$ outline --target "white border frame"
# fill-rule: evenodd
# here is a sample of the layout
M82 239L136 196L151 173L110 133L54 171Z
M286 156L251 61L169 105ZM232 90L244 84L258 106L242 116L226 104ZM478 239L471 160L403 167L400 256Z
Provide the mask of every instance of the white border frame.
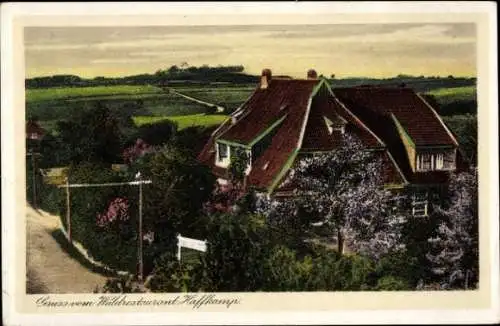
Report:
M489 180L488 184L481 188L481 200L485 201L490 219L489 230L489 243L480 243L481 248L490 248L488 257L481 256L481 267L486 258L489 262L491 277L490 307L485 309L419 310L403 310L365 311L359 310L327 311L262 311L249 309L244 312L206 312L196 311L159 313L147 312L137 312L127 316L127 323L136 325L155 324L349 324L377 324L406 323L410 324L443 323L467 324L472 323L491 323L500 321L499 311L498 252L498 111L497 40L496 4L488 2L438 2L416 3L412 2L312 3L286 3L121 3L4 3L1 8L2 56L1 68L2 88L2 215L2 264L4 321L8 325L74 324L83 325L94 325L98 319L100 324L119 325L124 323L123 312L91 314L74 313L52 314L46 312L38 314L19 313L15 307L24 294L15 292L16 276L13 267L17 254L13 249L19 243L14 230L16 217L23 216L24 209L15 204L23 201L24 183L20 184L19 166L15 163L21 149L16 142L16 133L24 129L23 120L16 119L19 114L15 109L23 106L24 96L15 96L16 81L15 75L22 72L15 69L17 59L12 50L15 40L14 19L21 16L30 16L35 21L45 15L57 15L56 25L89 25L87 21L75 20L75 16L94 15L123 18L132 24L153 25L159 23L162 14L193 15L201 12L213 16L213 24L223 24L215 16L231 13L240 14L240 24L253 14L283 14L296 15L298 23L304 15L329 12L356 14L360 12L375 14L389 14L409 13L419 16L421 23L431 19L424 14L453 13L457 15L477 13L487 13L489 17L489 53L486 68L490 72L487 78L478 78L478 101L488 104L487 119L481 119L480 128L489 132L479 134L480 151L488 153L480 160L479 169L488 173L487 179L481 177L479 182ZM323 23L322 18L318 18L316 23ZM439 297L437 292L431 297ZM346 298L354 298L346 294Z

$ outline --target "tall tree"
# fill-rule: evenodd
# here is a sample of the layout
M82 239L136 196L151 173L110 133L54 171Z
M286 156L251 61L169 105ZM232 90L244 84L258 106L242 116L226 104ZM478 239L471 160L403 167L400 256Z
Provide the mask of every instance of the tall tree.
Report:
M429 241L433 246L433 250L426 256L433 266L433 271L436 275L440 276L447 287L457 287L466 288L473 287L478 278L478 193L477 168L473 168L471 171L453 174L449 187L449 192L450 200L448 204L445 208L437 207L436 212L443 219L437 230L437 236L430 238Z
M339 253L344 253L345 244L350 249L376 257L400 246L400 231L405 220L398 210L392 209L396 206L395 198L391 193L383 188L382 166L380 161L373 152L367 150L356 136L346 134L337 149L326 154L316 155L302 159L291 172L289 182L296 184L295 205L288 202L275 204L273 210L278 212L281 206L283 217L296 216L305 210L310 217L314 216L316 221L326 227L329 233L336 239Z
M70 159L73 163L86 162L92 162L113 163L121 160L121 156L123 137L118 121L107 107L98 102L94 107L77 115L69 121L62 121L58 123L57 127L61 143L63 143Z

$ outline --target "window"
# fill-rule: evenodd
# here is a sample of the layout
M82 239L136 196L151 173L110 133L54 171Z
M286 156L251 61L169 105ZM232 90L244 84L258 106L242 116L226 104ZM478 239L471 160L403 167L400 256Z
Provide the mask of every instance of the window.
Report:
M346 122L343 118L339 117L338 117L337 121L334 122L329 119L325 116L323 116L325 123L328 129L330 135L335 131L339 132L342 134L344 134L345 130L345 126Z
M436 169L438 170L443 169L444 165L444 154L440 153L438 154L436 154Z
M445 153L423 153L417 155L416 170L419 171L442 170L445 169L452 169L454 165L453 162L453 153L445 157ZM448 158L448 161L445 159Z
M428 193L418 193L413 195L412 200L412 215L415 216L428 216Z
M228 145L219 143L218 146L218 160L222 162L223 161L227 159L229 155L229 150Z
M432 155L430 154L419 154L417 158L417 170L421 170L425 171L427 170L431 170L432 162Z

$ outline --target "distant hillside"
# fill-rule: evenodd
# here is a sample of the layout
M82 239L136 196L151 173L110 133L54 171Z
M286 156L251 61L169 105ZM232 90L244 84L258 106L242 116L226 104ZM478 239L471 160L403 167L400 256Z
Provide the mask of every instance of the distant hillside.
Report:
M115 85L157 85L161 86L172 85L200 85L216 83L225 84L242 84L255 83L259 80L257 76L245 74L243 66L222 66L212 67L206 66L196 67L180 68L175 65L166 70L159 70L152 74L147 73L143 74L115 78L107 77L98 77L87 79L74 75L58 75L43 77L30 78L25 80L26 88L74 87L102 86Z
M414 76L400 75L395 77L382 79L360 77L339 79L330 79L332 87L348 87L364 85L396 86L403 86L414 89L416 92L423 93L438 89L452 88L468 86L476 86L476 78L466 77L455 77L451 76L447 77L436 77Z
M26 88L77 87L93 86L126 85L186 86L195 85L226 86L246 84L256 84L259 80L259 76L251 75L244 73L244 67L240 65L236 66L223 66L211 67L206 65L199 67L191 67L181 68L175 65L165 70L159 70L152 74L148 73L117 78L103 77L97 77L88 79L73 75L58 75L25 79ZM376 85L399 86L403 84L407 87L413 88L418 92L427 92L435 89L468 86L475 86L477 78L452 77L434 77L399 75L394 77L382 79L363 77L337 78L329 79L333 87L346 87L364 85Z

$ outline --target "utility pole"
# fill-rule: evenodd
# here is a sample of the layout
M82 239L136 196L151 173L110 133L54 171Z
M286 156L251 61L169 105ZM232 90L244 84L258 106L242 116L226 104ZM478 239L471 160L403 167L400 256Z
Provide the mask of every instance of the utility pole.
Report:
M137 173L135 181L125 182L104 183L100 184L69 184L69 178L66 178L66 184L57 186L60 188L66 188L67 222L67 226L68 240L72 243L71 230L70 203L70 192L69 188L78 188L97 187L120 186L126 185L135 186L139 186L139 208L138 243L138 253L137 257L138 261L138 278L141 282L143 279L143 242L142 209L143 201L142 184L150 184L153 182L150 180L143 180L140 175L140 173Z
M139 223L138 230L139 228L138 245L138 260L139 264L138 269L138 278L141 283L143 280L143 236L142 215L143 198L142 187L142 183L139 183ZM141 176L139 171L137 176L138 182L142 180Z
M69 242L72 243L71 227L70 202L70 193L69 176L67 176L66 179L66 205L67 209L66 214L66 222L68 238Z
M42 154L31 151L26 154L26 155L31 157L32 171L32 182L33 202L33 208L37 209L37 192L36 173L36 163L35 156L42 156L40 155Z

